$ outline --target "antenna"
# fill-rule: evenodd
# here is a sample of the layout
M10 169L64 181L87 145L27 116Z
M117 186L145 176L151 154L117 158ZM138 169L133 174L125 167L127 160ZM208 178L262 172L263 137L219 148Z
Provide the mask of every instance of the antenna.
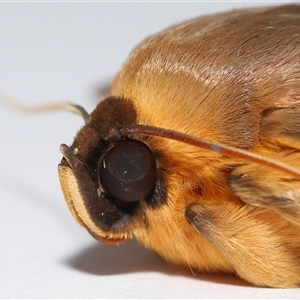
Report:
M37 113L51 111L66 110L77 114L82 116L86 124L89 119L89 115L85 109L82 106L74 104L70 102L62 100L58 101L54 103L51 103L39 105L27 106L22 104L13 98L6 95L0 93L0 103L1 103L5 106L13 110L18 111L22 113Z

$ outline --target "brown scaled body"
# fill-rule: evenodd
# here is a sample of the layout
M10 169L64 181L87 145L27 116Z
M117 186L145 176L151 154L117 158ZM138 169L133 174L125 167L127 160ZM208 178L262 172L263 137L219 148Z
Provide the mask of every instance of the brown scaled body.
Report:
M191 267L200 271L236 273L255 285L277 287L294 287L300 285L300 184L299 180L265 166L261 166L247 161L239 160L173 140L135 134L123 137L113 133L123 126L134 124L144 124L183 132L193 136L225 144L267 156L300 168L300 6L291 6L239 11L196 19L171 28L148 39L135 49L113 83L112 96L101 102L91 114L86 124L78 133L72 146L63 148L64 157L59 167L62 186L68 205L76 219L95 237L106 242L118 242L134 237L169 261ZM110 196L101 185L98 172L99 164L108 150L124 139L141 140L152 149L157 165L156 185L151 195L133 202L124 202Z

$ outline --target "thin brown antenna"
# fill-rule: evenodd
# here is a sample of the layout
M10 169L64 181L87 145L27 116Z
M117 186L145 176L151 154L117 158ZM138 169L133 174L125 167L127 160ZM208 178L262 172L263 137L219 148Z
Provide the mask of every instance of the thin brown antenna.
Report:
M251 162L270 167L274 169L285 173L300 179L300 170L291 166L271 158L237 148L233 147L227 145L206 140L192 136L179 132L167 129L145 125L131 125L125 126L120 129L122 135L124 136L130 134L139 134L156 136L164 138L168 138L192 145L203 149L207 149L223 155L239 159L243 159Z

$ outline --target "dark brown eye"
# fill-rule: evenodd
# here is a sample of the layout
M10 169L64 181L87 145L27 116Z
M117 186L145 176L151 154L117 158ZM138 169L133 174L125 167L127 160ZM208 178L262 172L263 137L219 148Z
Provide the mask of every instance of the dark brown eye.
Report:
M140 200L148 196L155 188L157 174L156 173L156 163L154 155L151 149L143 142L136 140L127 140L123 141L120 141L104 155L100 163L98 172L100 183L105 192L112 197L122 201L131 202Z

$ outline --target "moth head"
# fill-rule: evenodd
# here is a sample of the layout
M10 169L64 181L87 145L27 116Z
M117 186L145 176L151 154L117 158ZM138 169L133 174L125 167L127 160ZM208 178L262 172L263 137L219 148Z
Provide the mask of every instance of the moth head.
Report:
M60 149L64 157L59 165L59 175L63 193L69 208L76 220L90 232L92 236L99 240L109 243L119 243L135 235L136 230L144 230L147 226L147 218L144 211L148 208L155 209L160 203L165 201L166 195L166 187L163 172L157 163L157 153L144 141L129 134L122 134L120 129L128 125L136 124L137 114L134 106L131 101L118 97L109 97L100 103L90 115L85 114L86 124L78 133L71 146L61 145Z
M62 188L68 207L79 224L85 227L92 236L101 241L108 243L119 243L135 236L147 235L148 223L147 214L148 210L155 210L166 204L168 196L168 171L165 154L153 143L148 144L149 136L172 139L224 155L269 166L300 178L300 174L298 170L274 160L243 150L205 140L170 130L153 127L143 124L138 124L138 114L134 104L131 100L111 96L101 102L90 115L81 107L71 105L73 111L79 112L85 118L85 124L77 134L71 146L61 145L60 149L63 155L63 159L59 165L59 175Z

